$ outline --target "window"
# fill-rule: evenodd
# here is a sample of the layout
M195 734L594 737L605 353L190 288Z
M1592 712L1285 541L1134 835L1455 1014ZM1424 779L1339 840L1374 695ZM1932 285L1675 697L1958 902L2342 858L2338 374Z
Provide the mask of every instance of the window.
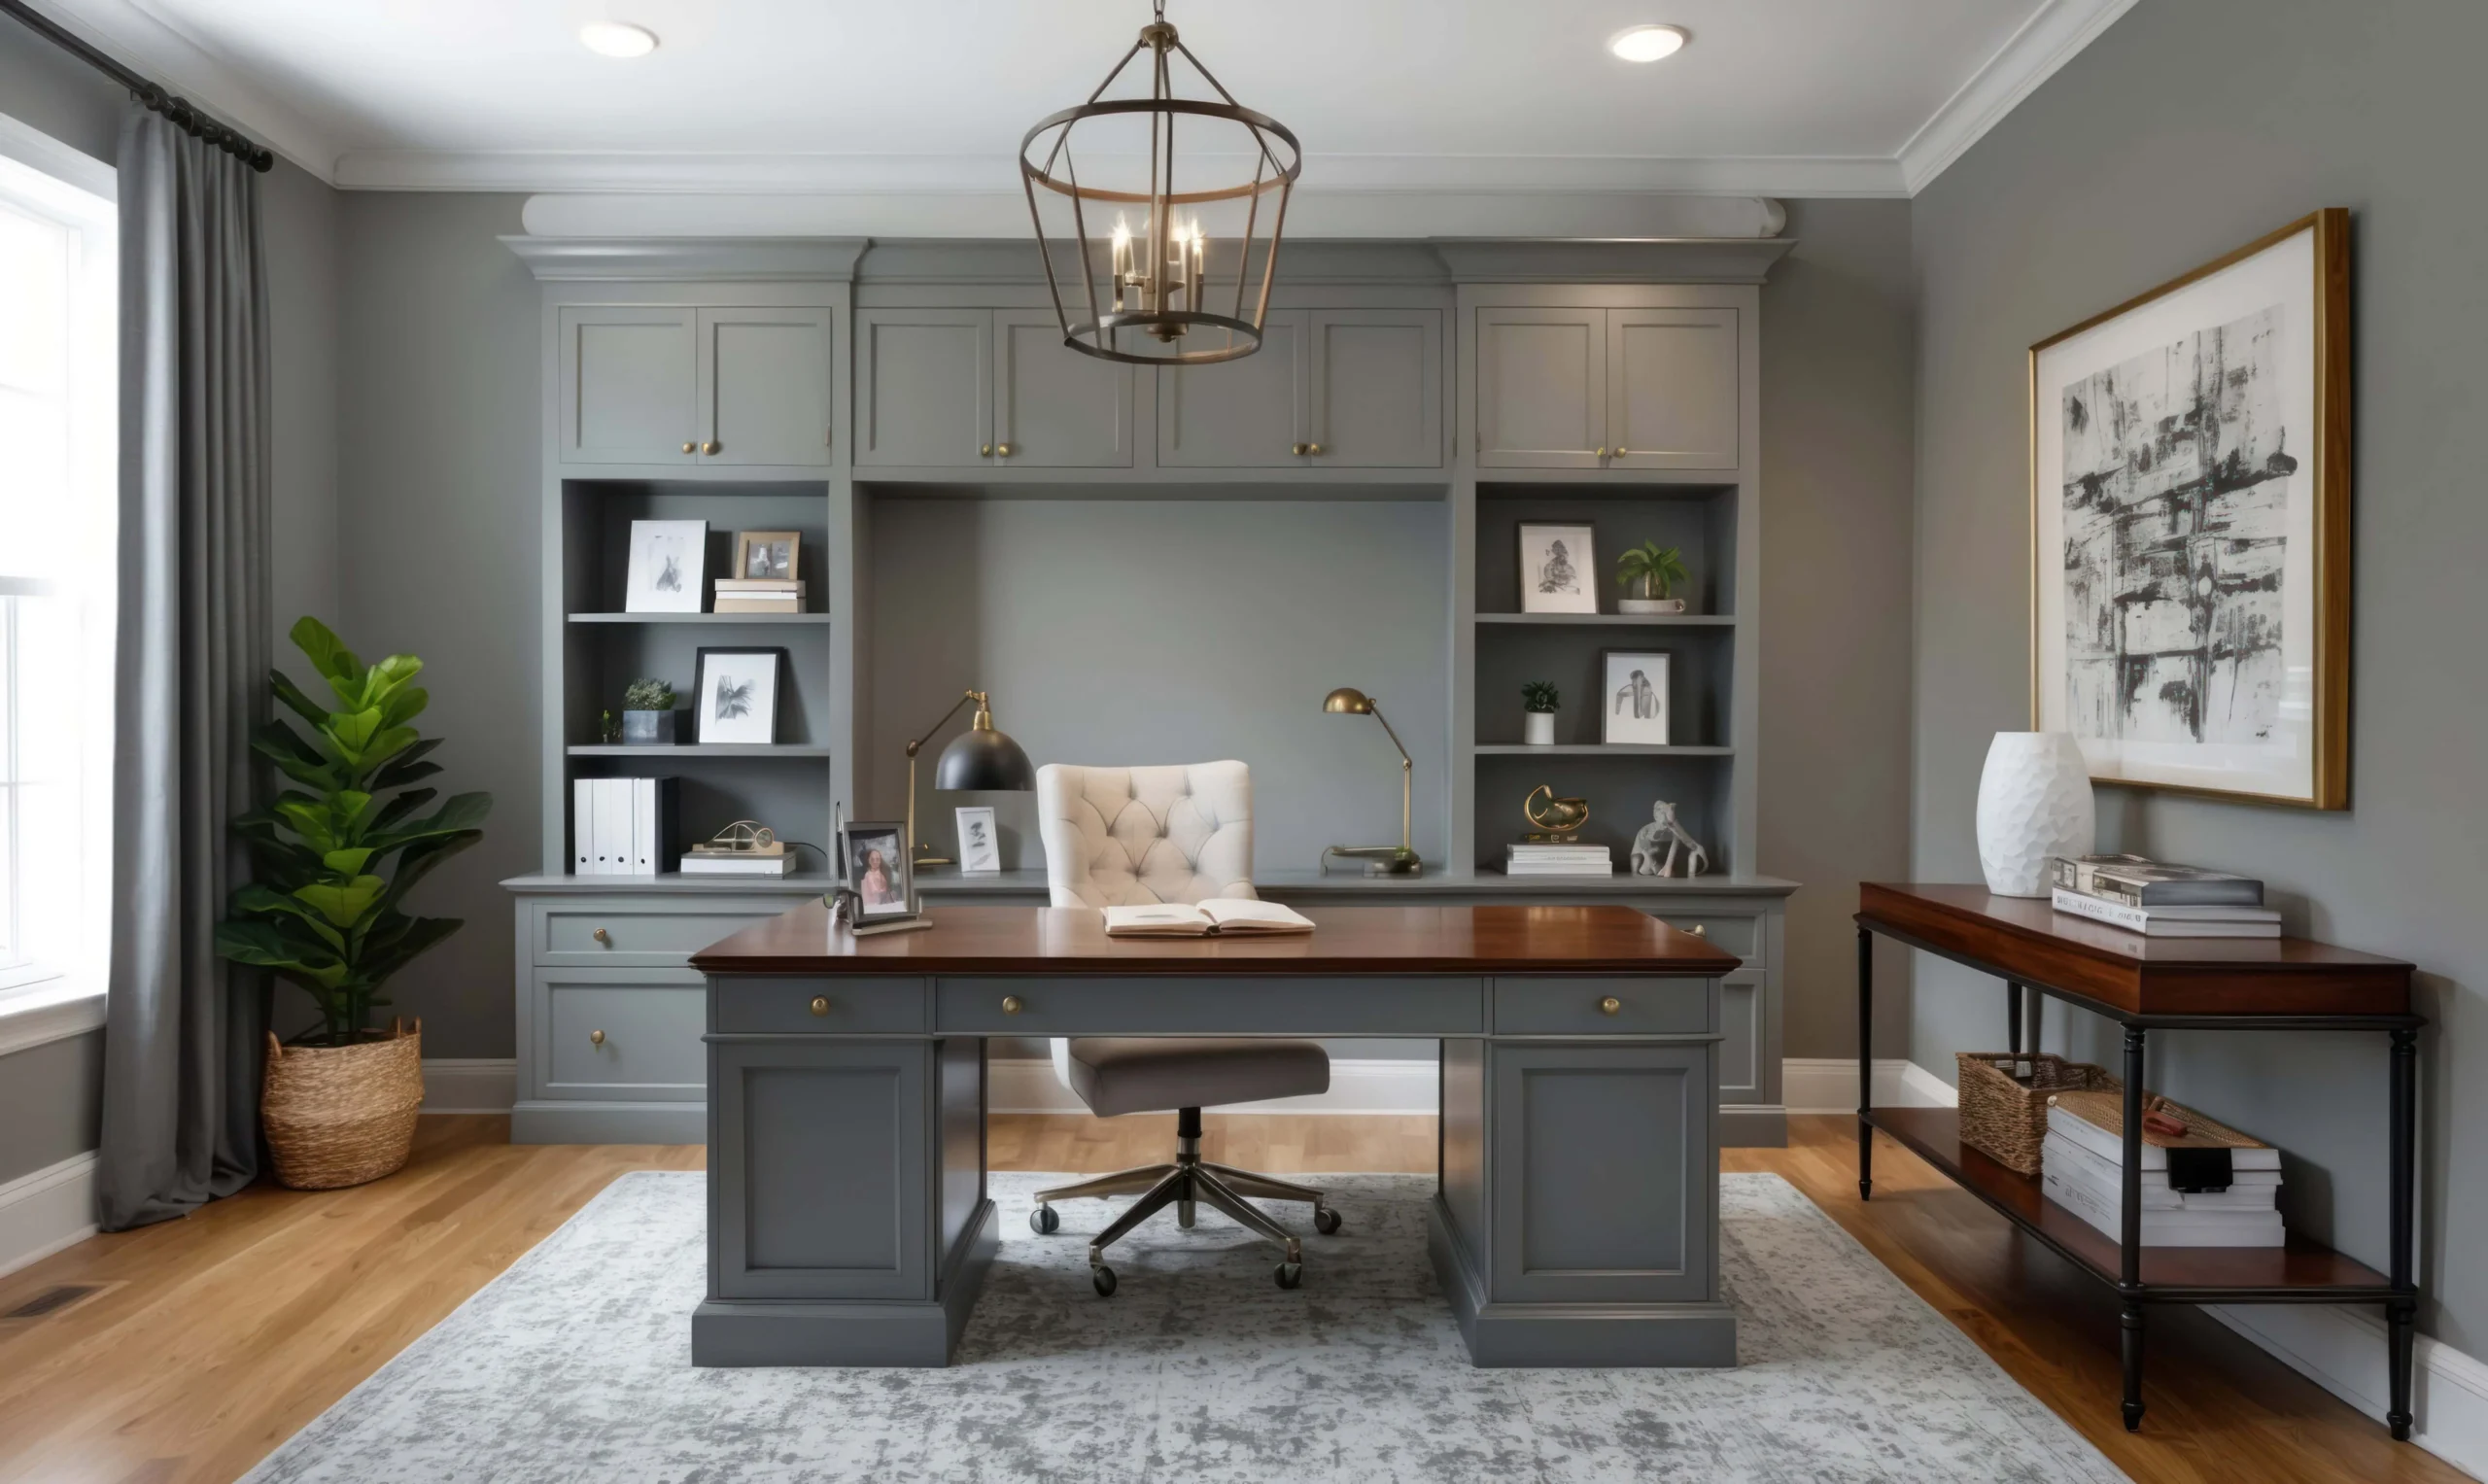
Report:
M0 119L0 1010L68 991L100 992L108 964L116 544L115 209L93 187L110 173L80 157L64 172L25 162L61 163L65 151Z

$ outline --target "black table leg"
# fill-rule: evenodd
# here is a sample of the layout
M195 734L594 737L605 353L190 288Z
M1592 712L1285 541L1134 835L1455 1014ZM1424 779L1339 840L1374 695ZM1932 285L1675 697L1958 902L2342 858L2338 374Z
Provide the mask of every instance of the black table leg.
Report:
M2008 1000L2008 1051L2018 1056L2022 1049L2023 992L2022 983L2008 979L2005 984Z
M1862 925L1857 932L1858 1047L1858 1185L1861 1200L1871 1199L1872 1128L1867 1120L1872 1106L1872 1029L1873 934Z
M2143 1091L2146 1067L2146 1031L2136 1024L2125 1026L2125 1086L2123 1091L2123 1162L2121 1171L2120 1252L2121 1355L2123 1373L2123 1419L2127 1432L2138 1431L2144 1409L2141 1393L2143 1334L2141 1269L2141 1204Z
M2390 1260L2389 1274L2395 1296L2386 1306L2388 1324L2389 1399L2387 1419L2393 1438L2407 1442L2412 1432L2411 1394L2416 1300L2412 1271L2415 1208L2415 1029L2391 1031L2389 1156L2391 1164Z

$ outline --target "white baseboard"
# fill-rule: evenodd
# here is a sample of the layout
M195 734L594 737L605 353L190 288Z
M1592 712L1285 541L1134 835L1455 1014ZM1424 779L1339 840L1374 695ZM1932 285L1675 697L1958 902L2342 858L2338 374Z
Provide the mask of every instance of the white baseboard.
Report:
M1782 1060L1783 1101L1788 1113L1854 1113L1858 1106L1858 1076L1855 1058L1791 1058ZM1953 1107L1955 1090L1933 1073L1904 1058L1877 1058L1873 1068L1874 1101L1879 1106L1920 1107Z
M1253 1112L1318 1114L1434 1114L1438 1107L1436 1063L1433 1060L1331 1059L1330 1087L1326 1093L1235 1105ZM988 1062L988 1107L995 1113L1082 1114L1088 1110L1056 1077L1051 1059L995 1059Z
M89 1151L0 1186L0 1275L12 1273L95 1234L98 1229L95 1213L97 1154Z
M2386 1328L2380 1316L2365 1309L2331 1305L2204 1305L2205 1312L2381 1424L2389 1395ZM2423 1334L2415 1338L2413 1362L2413 1441L2475 1477L2488 1477L2488 1364Z
M422 1111L428 1114L509 1114L516 1100L516 1063L514 1058L426 1058L423 1063L425 1100Z

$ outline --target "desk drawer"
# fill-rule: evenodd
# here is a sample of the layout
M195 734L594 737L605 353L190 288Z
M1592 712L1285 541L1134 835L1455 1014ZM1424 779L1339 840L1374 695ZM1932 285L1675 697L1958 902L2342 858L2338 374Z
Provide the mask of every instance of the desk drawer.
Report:
M1758 915L1735 913L1710 913L1671 909L1652 913L1679 931L1696 933L1721 951L1736 955L1749 968L1763 967L1765 935Z
M1411 1036L1478 1035L1484 1031L1484 982L1466 978L1281 978L1190 976L1116 978L953 977L936 981L936 1024L938 1031L1020 1036L1197 1034L1353 1036Z
M1502 977L1494 981L1494 1030L1497 1035L1702 1035L1713 1032L1713 982L1697 979L1640 977ZM1618 1003L1611 1015L1603 1006L1610 997Z
M721 979L714 991L714 1028L721 1033L793 1034L852 1033L923 1033L927 1028L925 982L918 978L874 978L844 976L732 976Z
M536 1053L542 1095L553 1098L619 1100L698 1101L705 1097L706 1064L703 1038L706 993L698 975L680 970L540 972L536 987L544 1030Z
M536 909L533 956L538 964L579 967L601 965L623 967L683 964L691 953L790 908L796 902L674 905L585 900L545 904Z

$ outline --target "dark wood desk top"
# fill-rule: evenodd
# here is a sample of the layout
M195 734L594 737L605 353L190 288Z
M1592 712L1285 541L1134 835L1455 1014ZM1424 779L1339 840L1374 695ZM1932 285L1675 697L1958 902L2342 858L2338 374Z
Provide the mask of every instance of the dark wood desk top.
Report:
M2055 912L2047 899L1997 897L1977 884L1862 883L1858 923L2011 978L2087 996L2114 1008L2141 1015L2390 1016L2409 1014L2411 964L2303 939L2157 939Z
M1179 974L1302 975L1399 973L1502 975L1596 973L1716 977L1734 971L1741 960L1633 908L1618 906L1322 906L1305 912L1318 925L1312 934L1170 939L1109 938L1099 912L1084 909L941 906L929 910L932 929L861 938L832 932L827 908L817 899L729 937L691 956L691 965L707 973L891 974Z

